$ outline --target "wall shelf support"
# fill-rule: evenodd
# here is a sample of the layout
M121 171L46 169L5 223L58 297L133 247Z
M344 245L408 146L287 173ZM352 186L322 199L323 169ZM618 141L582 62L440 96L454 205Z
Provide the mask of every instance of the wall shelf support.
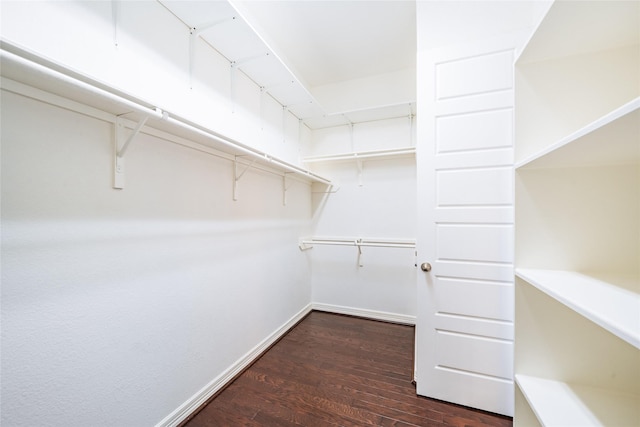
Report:
M357 157L357 154L356 157L356 163L358 174L358 186L362 187L363 185L363 181L362 177L363 171L363 164L362 160Z
M351 151L354 152L355 152L354 133L354 123L352 122L348 119L349 121L349 129L350 141Z
M293 172L285 172L283 175L283 206L287 206L287 192L289 188L290 188L292 184L291 182L287 182L287 176Z
M173 115L129 94L124 94L94 80L90 77L71 70L58 63L47 60L10 43L5 40L0 40L0 58L2 62L2 86L18 93L67 109L115 124L112 135L113 165L114 170L113 189L124 189L124 158L135 138L141 131L152 135L165 134L168 141L191 147L207 147L199 150L211 154L209 149L224 153L224 158L237 162L234 166L234 188L245 171L238 171L238 156L246 156L254 161L245 160L240 164L248 168L255 163L264 164L267 169L261 169L281 176L283 172L292 173L303 180L332 187L331 181L311 171L277 158L220 134L185 118ZM28 84L36 79L42 84L37 88ZM132 130L131 134L127 133L127 128ZM237 187L234 192L237 200Z
M113 41L115 46L117 47L118 45L118 38L119 16L119 1L121 0L112 0L111 4L112 8L112 15L114 31L113 32Z
M234 158L234 169L233 192L233 200L236 201L238 200L238 182L244 175L253 165L257 159L253 159L250 164L244 166L246 167L238 174L238 167L239 163L237 159L242 158L247 156L237 155Z
M265 86L261 86L260 89L260 129L264 131L265 125L264 126L265 121L265 106L266 94L267 94Z
M287 111L287 107L286 105L282 105L282 140L284 144L286 141L286 127Z
M412 112L408 117L409 121L409 145L410 147L414 147L414 122L415 116Z
M114 176L113 189L123 189L125 182L125 174L124 157L130 145L147 121L149 117L148 115L144 115L136 125L123 144L119 143L124 139L125 127L122 116L117 116L115 121L114 144Z
M355 241L355 245L357 246L358 251L357 262L357 266L359 267L363 267L362 258L362 239L358 239Z

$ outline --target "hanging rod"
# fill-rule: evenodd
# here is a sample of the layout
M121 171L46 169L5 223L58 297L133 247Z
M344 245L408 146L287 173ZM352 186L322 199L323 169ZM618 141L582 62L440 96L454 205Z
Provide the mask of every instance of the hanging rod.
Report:
M63 83L101 100L105 100L111 103L150 118L155 119L157 123L169 124L193 134L198 135L228 148L232 151L244 154L280 169L300 175L308 179L331 186L331 181L312 172L287 162L223 136L195 123L156 107L151 106L142 100L118 91L87 76L69 69L59 64L41 57L36 54L23 49L4 40L0 40L0 57L3 67L3 76L7 68L13 68L16 80L26 79L26 84L30 85L35 81L35 87L101 110L116 115L122 114L122 112L116 113L103 106L87 103L83 96L69 97L69 92L62 90L59 83ZM52 87L58 90L51 91Z
M53 79L57 82L61 82L82 90L96 96L117 104L124 106L134 112L143 114L158 119L163 119L163 113L160 109L144 106L143 103L126 98L122 95L113 92L93 81L82 81L79 75L56 64L46 60L12 45L3 40L0 43L0 58L3 63L3 68L7 65L5 61L16 64L20 67L26 68L33 73L36 80L43 83L49 82Z
M356 247L375 247L398 248L404 248L415 249L416 245L415 239L389 239L367 238L359 238L341 237L337 238L331 237L311 237L300 240L299 245L300 249L303 250L311 249L315 245L355 246Z
M240 151L244 154L254 158L268 163L280 168L309 178L315 181L331 185L331 181L324 178L314 173L301 168L284 161L275 158L267 154L222 137L198 125L183 119L173 117L170 115L164 120L168 123L204 137L218 143L220 143L234 150Z

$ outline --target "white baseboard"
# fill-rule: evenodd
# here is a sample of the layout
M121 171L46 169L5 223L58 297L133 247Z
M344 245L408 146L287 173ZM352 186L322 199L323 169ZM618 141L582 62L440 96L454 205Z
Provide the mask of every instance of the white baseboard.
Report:
M179 407L157 424L155 427L174 427L180 424L212 396L223 388L280 338L285 334L297 323L313 310L349 315L378 320L411 325L415 325L416 320L414 316L342 306L319 303L311 303L305 307L226 370L214 379Z
M312 310L312 304L309 304L300 311L255 347L247 353L221 374L214 379L198 392L156 425L156 427L176 427L212 396L233 380L235 376L241 372L253 362L265 351L302 319Z
M315 310L333 313L349 315L390 322L412 325L416 325L416 317L408 315L387 312L372 310L350 307L319 303L311 303L311 308Z

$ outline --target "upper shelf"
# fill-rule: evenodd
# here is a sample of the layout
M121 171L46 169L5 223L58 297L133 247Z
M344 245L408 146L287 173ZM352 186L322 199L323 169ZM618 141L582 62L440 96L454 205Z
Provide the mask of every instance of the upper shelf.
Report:
M3 41L0 44L0 52L2 77L36 89L80 105L109 114L115 123L115 117L126 114L127 119L143 122L147 119L145 126L169 133L234 156L245 156L258 163L285 173L292 173L305 180L330 185L331 181L307 170L220 134L213 130L156 107L149 103L48 60Z
M575 55L637 44L640 36L637 23L640 10L640 3L636 1L577 1L556 0L551 7L522 53L516 61L521 64L546 60L571 55Z
M355 161L376 158L389 158L408 157L415 156L416 151L416 147L404 147L406 148L387 149L355 152L330 155L312 156L303 158L303 163L333 162L340 161Z
M192 36L201 38L229 61L230 65L241 71L299 119L305 119L324 115L325 111L300 79L270 45L259 35L233 3L225 1L190 2L170 0L161 0L162 5L169 10L189 28Z
M516 164L516 168L542 168L622 164L636 163L640 162L640 96L594 121L588 125L524 160Z
M189 28L192 37L199 37L212 47L229 61L231 67L241 71L291 113L311 129L317 129L360 122L404 116L415 115L415 100L409 100L405 103L389 106L378 106L357 111L329 112L319 103L304 81L270 41L265 38L251 22L241 3L234 1L200 1L160 0L160 3Z
M359 124L374 121L401 118L407 117L411 122L416 114L416 105L415 101L407 100L407 101L389 105L377 105L361 109L337 112L315 117L310 117L304 120L305 124L312 129L320 129L332 127Z
M610 276L606 280L570 271L530 269L516 269L516 275L527 282L635 347L640 349L640 282L637 277L623 276Z

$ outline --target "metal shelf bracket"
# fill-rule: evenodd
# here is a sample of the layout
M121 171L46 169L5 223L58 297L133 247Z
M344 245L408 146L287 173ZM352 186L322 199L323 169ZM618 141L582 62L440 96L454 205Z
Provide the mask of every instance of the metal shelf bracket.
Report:
M363 163L361 159L356 156L356 163L358 174L358 186L362 187L363 185L363 181L362 177L363 173Z
M283 175L283 206L287 206L287 192L289 188L290 188L292 184L291 182L287 183L287 176L293 172L285 172Z
M362 258L362 239L357 239L355 242L356 247L357 245L358 250L357 263L358 267L363 267Z
M238 174L238 166L239 164L238 159L247 156L235 155L234 158L234 169L233 192L233 200L236 201L238 200L238 182L244 175L253 165L257 159L253 159L250 164L244 166L246 167Z
M118 47L118 40L119 18L119 1L121 0L112 0L111 3L112 14L113 24L113 40L114 46Z
M115 121L114 144L114 174L113 189L123 189L125 184L125 168L124 157L131 144L149 118L149 115L144 115L139 121L131 133L125 138L125 124L122 116L117 116ZM162 114L161 110L155 109L160 114ZM120 143L124 140L124 143Z

